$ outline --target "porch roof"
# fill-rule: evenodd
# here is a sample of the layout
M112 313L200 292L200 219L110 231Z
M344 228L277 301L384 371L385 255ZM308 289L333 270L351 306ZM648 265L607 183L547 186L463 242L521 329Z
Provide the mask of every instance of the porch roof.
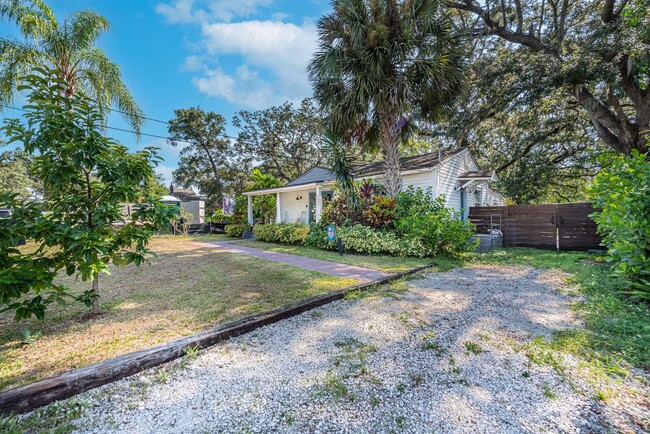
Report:
M270 194L287 192L301 190L314 189L319 186L322 187L334 185L334 181L326 181L324 182L313 182L304 184L290 185L279 187L264 189L255 190L244 192L245 195L250 196L254 196Z

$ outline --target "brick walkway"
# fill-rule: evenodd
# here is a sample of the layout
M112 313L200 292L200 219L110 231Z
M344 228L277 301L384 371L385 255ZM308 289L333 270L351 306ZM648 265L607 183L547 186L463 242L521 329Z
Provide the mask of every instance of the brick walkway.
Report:
M363 282L373 281L390 275L391 274L379 271L360 267L316 259L295 255L283 253L273 252L241 245L235 244L229 241L221 242L203 242L193 243L204 247L215 248L230 253L235 253L290 265L334 276L349 278Z

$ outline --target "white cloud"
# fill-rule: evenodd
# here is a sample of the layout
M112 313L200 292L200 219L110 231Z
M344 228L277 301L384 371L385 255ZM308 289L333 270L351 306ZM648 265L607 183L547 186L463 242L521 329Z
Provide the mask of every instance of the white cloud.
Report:
M280 11L273 12L271 20L252 20L229 22L234 18L255 14L260 7L272 5L273 0L215 0L199 3L193 0L177 0L172 4L159 4L155 9L171 23L193 23L200 26L201 38L192 48L193 54L186 58L181 69L191 72L203 71L192 78L192 82L199 91L210 97L221 98L233 104L247 108L259 109L289 101L296 102L311 94L306 68L317 46L317 35L315 23L308 21L298 24L281 21L287 17Z
M156 5L155 10L156 12L164 17L167 22L172 23L184 23L184 24L204 21L209 17L203 9L194 9L194 0L177 0L174 4L160 3Z
M192 72L196 72L202 70L206 68L206 66L202 56L198 55L191 55L186 57L182 66L181 67L182 70Z
M220 97L231 103L247 108L258 109L265 108L277 102L278 96L274 91L272 84L261 79L257 71L251 70L247 65L240 65L233 76L227 74L219 68L212 70L206 70L202 77L195 77L192 81L199 91L211 97Z
M271 21L247 21L235 23L216 23L202 25L202 32L207 53L213 55L240 55L243 59L243 65L238 68L235 76L227 76L222 69L208 71L204 77L194 79L194 83L200 91L210 96L221 96L231 102L237 102L234 95L225 95L226 91L235 93L241 103L251 108L262 108L269 105L282 103L287 100L294 101L300 100L311 93L306 70L309 61L317 45L316 38L316 28L312 22L306 22L301 25ZM222 89L211 90L209 82L213 84L222 83ZM266 72L270 79L260 79L260 71Z
M194 0L177 0L172 3L160 3L156 5L155 11L164 17L167 22L172 23L200 23L210 21L230 21L235 18L249 16L257 13L260 7L267 7L273 5L273 0L220 0L204 1L198 2Z

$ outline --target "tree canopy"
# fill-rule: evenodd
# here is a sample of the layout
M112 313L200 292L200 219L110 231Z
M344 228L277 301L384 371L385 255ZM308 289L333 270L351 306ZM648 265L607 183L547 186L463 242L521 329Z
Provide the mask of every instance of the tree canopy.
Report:
M502 86L506 101L528 101L523 105L532 109L543 104L544 100L554 95L557 102L561 96L569 111L577 109L588 118L595 133L608 147L626 156L634 149L644 152L648 149L644 136L650 129L650 96L648 86L650 82L650 2L646 0L608 0L604 1L590 0L538 0L523 2L519 0L507 0L479 2L475 0L448 1L449 6L459 12L459 22L470 37L474 37L477 48L491 59L496 55L506 57L499 62L495 77L498 82L511 81L512 89ZM470 124L490 115L493 110L494 98L475 106ZM512 69L515 62L519 69Z
M310 99L304 99L297 109L289 102L268 109L256 111L239 111L233 120L233 125L240 129L235 145L235 149L244 161L259 163L261 170L285 182L289 182L312 167L323 162L323 156L320 150L320 145L322 125L321 114Z
M173 173L174 182L186 187L197 186L201 192L207 196L207 205L212 208L221 206L223 194L228 194L232 195L241 193L244 187L244 182L249 172L247 163L235 163L233 148L230 140L225 131L226 121L224 117L214 112L207 112L197 107L193 108L175 110L176 118L170 120L168 130L171 138L170 143L174 146L182 146L178 168Z

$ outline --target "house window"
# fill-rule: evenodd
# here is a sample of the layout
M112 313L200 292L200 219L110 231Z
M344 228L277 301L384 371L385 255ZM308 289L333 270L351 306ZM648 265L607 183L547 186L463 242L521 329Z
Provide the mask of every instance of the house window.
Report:
M480 190L476 190L474 193L474 206L481 206L481 192Z

